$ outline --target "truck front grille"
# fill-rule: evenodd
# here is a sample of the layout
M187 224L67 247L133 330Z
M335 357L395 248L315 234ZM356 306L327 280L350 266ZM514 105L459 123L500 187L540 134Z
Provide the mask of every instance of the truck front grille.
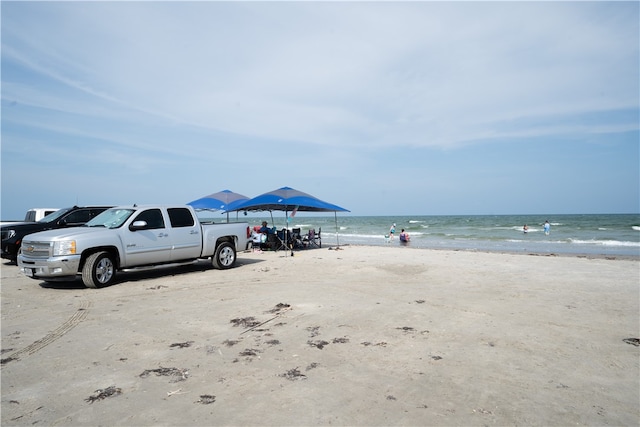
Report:
M51 248L52 243L48 242L27 241L23 241L21 247L21 251L24 256L31 258L47 258L51 256Z

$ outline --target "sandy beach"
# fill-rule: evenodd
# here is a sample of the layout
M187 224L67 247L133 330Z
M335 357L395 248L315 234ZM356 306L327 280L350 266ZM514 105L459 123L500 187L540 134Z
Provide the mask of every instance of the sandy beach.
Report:
M119 283L104 289L86 289L79 283L47 284L24 277L15 265L1 265L2 362L1 373L1 425L93 426L326 425L373 426L598 425L637 426L640 422L640 346L640 261L632 259L597 259L384 247L346 246L296 252L294 258L282 252L240 252L237 267L226 271L211 269L206 262L178 268L119 274Z

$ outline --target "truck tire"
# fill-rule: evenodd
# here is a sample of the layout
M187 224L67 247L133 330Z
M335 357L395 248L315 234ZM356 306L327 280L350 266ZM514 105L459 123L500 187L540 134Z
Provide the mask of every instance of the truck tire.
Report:
M231 243L227 242L223 242L217 247L214 255L212 259L212 263L215 268L223 270L233 267L236 261L236 252L234 247Z
M113 283L116 270L112 255L106 251L102 251L90 255L86 260L82 270L82 281L86 287L95 288L105 287Z

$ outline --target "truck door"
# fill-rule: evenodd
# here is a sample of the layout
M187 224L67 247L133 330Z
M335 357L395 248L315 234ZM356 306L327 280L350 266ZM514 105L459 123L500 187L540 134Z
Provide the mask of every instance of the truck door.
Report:
M157 208L143 210L137 214L129 226L129 232L125 241L126 263L127 266L135 266L165 262L170 260L172 246L168 228L166 227L164 218L161 210ZM141 228L133 228L133 224L137 221L145 221L146 225Z
M198 221L194 217L188 208L169 208L168 213L170 221L170 235L173 247L171 257L171 261L178 261L198 258L201 254L202 242L201 227Z

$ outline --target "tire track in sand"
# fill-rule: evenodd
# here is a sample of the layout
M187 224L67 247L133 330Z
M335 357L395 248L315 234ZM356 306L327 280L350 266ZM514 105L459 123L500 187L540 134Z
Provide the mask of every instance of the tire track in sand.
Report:
M57 328L43 337L42 339L36 341L24 348L14 352L1 360L1 364L3 365L11 361L20 359L21 357L31 355L42 349L60 338L76 326L85 319L92 304L89 300L83 300L77 310L69 319L64 322Z

